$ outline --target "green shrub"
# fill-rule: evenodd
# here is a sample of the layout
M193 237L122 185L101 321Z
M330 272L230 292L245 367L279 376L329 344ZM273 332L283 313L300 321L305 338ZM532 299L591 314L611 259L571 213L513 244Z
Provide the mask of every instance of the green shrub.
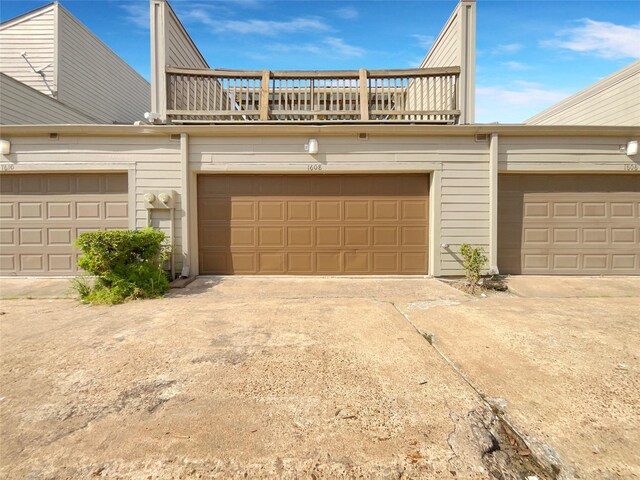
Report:
M488 260L484 253L483 247L473 247L470 245L465 243L460 246L460 252L463 258L463 264L467 281L471 284L472 294L475 290L475 287L481 275L481 272Z
M78 261L78 266L89 274L97 277L92 285L84 279L75 279L72 285L84 302L114 304L129 300L162 296L169 288L169 279L162 267L169 254L169 248L164 244L165 233L149 228L141 230L119 230L87 232L80 235L76 241L76 246L81 250L82 254Z

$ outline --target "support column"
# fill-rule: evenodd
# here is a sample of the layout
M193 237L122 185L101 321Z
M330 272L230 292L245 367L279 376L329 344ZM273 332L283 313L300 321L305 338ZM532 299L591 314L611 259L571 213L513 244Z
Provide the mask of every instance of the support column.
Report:
M498 153L499 143L498 134L493 133L490 138L489 155L489 205L490 203L489 218L490 227L489 236L489 273L494 274L499 273L497 263L498 265L498 165L499 151Z
M189 166L189 153L188 146L189 138L187 133L180 134L180 154L181 176L181 186L180 205L182 213L181 223L182 239L181 245L182 263L182 271L181 276L188 276L193 274L191 271L191 261L190 234L191 218L190 200L191 172Z

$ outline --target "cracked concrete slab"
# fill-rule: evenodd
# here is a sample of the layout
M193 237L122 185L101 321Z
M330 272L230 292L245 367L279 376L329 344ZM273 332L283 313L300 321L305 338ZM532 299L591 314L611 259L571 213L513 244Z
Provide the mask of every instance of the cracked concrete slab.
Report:
M2 426L0 478L198 478L341 477L489 479L482 457L485 446L476 437L469 411L488 412L474 391L452 371L394 307L395 302L464 301L469 297L433 279L201 279L165 298L110 307L92 307L65 300L6 300L0 320L0 422Z
M441 305L427 310L411 309L406 305L398 305L417 328L430 334L434 345L486 396L504 399L507 418L526 434L536 452L554 462L552 447L565 467L561 478L631 479L640 477L640 347L640 293L633 295L636 279L549 279L549 286L541 287L548 279L519 277L516 283L528 296L524 298L504 296L470 300L456 305ZM590 292L584 297L575 297L578 291Z

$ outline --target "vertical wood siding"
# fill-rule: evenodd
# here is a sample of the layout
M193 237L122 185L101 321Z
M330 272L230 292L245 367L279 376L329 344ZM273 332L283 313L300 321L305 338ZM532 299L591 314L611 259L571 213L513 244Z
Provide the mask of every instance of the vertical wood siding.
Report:
M132 123L137 120L142 120L144 113L150 110L150 84L127 64L67 11L60 6L59 11L59 100L68 105L86 112L104 123Z
M36 70L52 64L44 70L46 81L54 92L57 88L54 76L54 26L55 20L54 5L50 5L42 10L25 15L21 18L10 21L0 27L0 72L12 77L44 94L51 95L50 91L42 77L31 68L20 54L25 51L29 60Z
M40 124L71 124L96 123L93 119L77 111L66 106L55 99L36 90L6 75L0 73L0 124L5 125Z

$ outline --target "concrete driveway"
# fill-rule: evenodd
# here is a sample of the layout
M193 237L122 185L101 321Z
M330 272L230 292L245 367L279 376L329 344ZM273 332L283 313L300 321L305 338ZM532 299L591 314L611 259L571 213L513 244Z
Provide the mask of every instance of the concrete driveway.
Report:
M527 436L531 446L539 442L553 446L562 466L562 477L606 480L640 478L640 278L512 277L508 284L518 296L501 296L420 310L415 308L407 310L408 317L421 330L434 335L433 344L488 398L500 398L506 401L505 415Z
M143 301L112 307L89 307L66 299L3 300L0 319L1 361L0 385L2 438L0 478L104 478L315 477L380 477L489 478L482 455L492 443L473 431L488 414L476 393L451 369L395 308L395 303L461 301L467 296L433 279L388 280L227 278L223 280L201 279L161 300ZM55 296L54 282L48 282L47 296ZM21 297L14 281L10 297Z
M111 307L89 307L65 298L66 282L0 281L0 293L5 296L0 308L0 478L298 478L489 478L522 479L534 474L546 479L533 460L561 469L558 478L638 478L638 464L640 279L540 279L521 277L510 280L517 294L473 298L435 279L352 279L248 278L200 279L166 298ZM505 415L517 431L506 429L490 411L483 397L499 408L506 401ZM22 299L39 291L45 299ZM528 447L519 441L518 431L528 440ZM433 347L416 329L433 339Z

